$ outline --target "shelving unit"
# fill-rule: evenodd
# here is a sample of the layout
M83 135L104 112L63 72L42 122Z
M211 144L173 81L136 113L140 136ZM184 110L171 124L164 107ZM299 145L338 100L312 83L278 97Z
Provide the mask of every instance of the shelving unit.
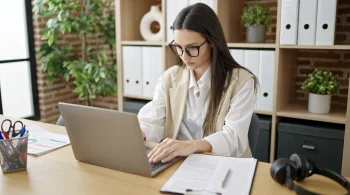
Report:
M342 170L343 175L350 176L350 101L347 97L346 105L332 105L331 113L323 115L309 113L307 109L307 101L298 100L296 95L298 68L298 57L300 50L317 50L350 51L350 45L317 46L309 45L279 45L279 39L280 35L281 5L282 0L275 0L277 5L276 26L276 40L259 44L245 43L244 34L244 28L241 24L240 20L240 16L245 5L245 0L214 0L214 9L222 25L227 42L228 48L267 49L273 49L275 52L275 74L270 76L274 78L273 105L273 110L270 112L254 110L255 113L271 116L272 122L271 131L270 158L270 162L275 161L277 133L277 124L280 119L284 117L302 119L312 121L320 121L341 124L345 124L345 131ZM153 0L116 0L116 11L117 49L118 71L118 103L119 110L123 111L123 101L129 99L134 99L151 100L151 97L143 97L123 94L122 46L127 45L158 46L162 48L164 66L165 70L177 63L174 55L168 46L165 29L163 36L163 40L155 42L151 42L143 40L139 31L139 23L144 14L148 12L151 6L160 2ZM162 26L166 28L166 2L170 0L161 0L161 7L163 18ZM348 77L346 81L350 85ZM350 90L346 96L349 97ZM258 3L262 1L255 1Z
M125 46L123 45L133 45L138 46L136 45L147 46L162 46L162 42L150 41L123 41L122 40L121 45Z
M228 47L233 48L264 48L275 49L277 45L273 43L227 43Z
M350 50L350 45L335 45L329 46L313 45L280 45L280 48L285 49L314 49L331 50Z
M282 107L279 111L277 111L276 115L280 117L285 117L310 120L327 122L334 123L345 124L346 122L346 108L340 107L332 106L330 113L326 114L315 114L308 112L307 107L308 107L306 102L302 101L296 101Z

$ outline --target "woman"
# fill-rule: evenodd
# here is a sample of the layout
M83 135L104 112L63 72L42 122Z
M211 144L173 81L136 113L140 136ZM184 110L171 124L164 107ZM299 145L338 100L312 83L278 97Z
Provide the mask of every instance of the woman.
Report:
M207 5L200 3L185 7L174 20L174 39L169 45L174 53L178 56L180 65L176 65L166 70L156 84L153 100L141 109L138 116L145 140L159 143L148 155L150 162L166 162L177 156L187 156L193 153L204 152L210 152L221 155L240 157L252 157L248 143L248 130L253 111L255 98L255 91L257 80L254 75L235 62L230 53L225 39L221 25L214 11Z

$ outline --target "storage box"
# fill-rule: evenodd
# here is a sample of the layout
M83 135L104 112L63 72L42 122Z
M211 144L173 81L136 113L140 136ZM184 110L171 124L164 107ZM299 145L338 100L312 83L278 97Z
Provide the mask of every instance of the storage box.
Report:
M124 106L123 110L124 112L128 112L137 114L141 108L149 102L148 100L125 100L123 103L123 108Z
M341 173L343 150L344 131L345 125L303 120L289 119L283 119L278 124L278 135L277 158L288 157L293 153L297 153L311 159L315 164L332 170L338 173Z
M269 162L270 154L270 145L271 125L271 116L268 116L260 115L258 116L260 121L259 126L260 124L260 129L259 136L254 157L258 159L259 161L268 162Z

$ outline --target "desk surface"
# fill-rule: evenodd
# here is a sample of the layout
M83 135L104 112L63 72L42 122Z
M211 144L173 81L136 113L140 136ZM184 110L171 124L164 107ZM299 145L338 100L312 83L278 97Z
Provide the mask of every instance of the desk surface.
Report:
M117 171L96 166L78 162L75 159L70 146L65 147L39 157L29 155L27 167L27 171L5 174L0 173L0 194L80 194L140 194L149 195L160 194L159 191L166 181L171 176L182 161L175 164L171 167L161 173L154 178L148 178ZM271 164L259 162L257 168L253 183L251 194L256 195L267 194L271 195L290 194L295 194L284 187L274 182L271 177L269 171ZM312 191L327 194L344 194L346 191L336 183L322 176L314 175L304 181L301 185ZM65 128L58 126L34 121L22 120L26 125L37 125L50 131L57 133L66 134ZM0 116L0 122L4 120L4 116Z

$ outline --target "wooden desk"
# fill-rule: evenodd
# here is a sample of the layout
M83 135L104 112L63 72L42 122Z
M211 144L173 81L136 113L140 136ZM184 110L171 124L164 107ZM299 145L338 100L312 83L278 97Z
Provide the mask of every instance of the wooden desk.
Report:
M44 194L82 194L86 195L93 194L110 194L131 195L136 194L149 195L160 194L159 191L163 185L174 172L181 162L175 164L154 178L148 178L117 171L96 166L78 162L74 158L70 145L39 157L29 156L28 158L27 171L5 174L0 173L0 194L6 195L29 194L33 194L37 195ZM295 194L284 187L274 182L271 177L269 171L271 164L259 162L257 167L256 174L253 182L252 195L261 195L266 194L270 195L285 194L283 195ZM303 184L307 189L326 194L344 194L346 191L333 181L323 177L315 175L307 179ZM52 132L66 134L65 128L59 126L32 121L22 120L26 125L37 125ZM5 118L0 114L0 123Z

